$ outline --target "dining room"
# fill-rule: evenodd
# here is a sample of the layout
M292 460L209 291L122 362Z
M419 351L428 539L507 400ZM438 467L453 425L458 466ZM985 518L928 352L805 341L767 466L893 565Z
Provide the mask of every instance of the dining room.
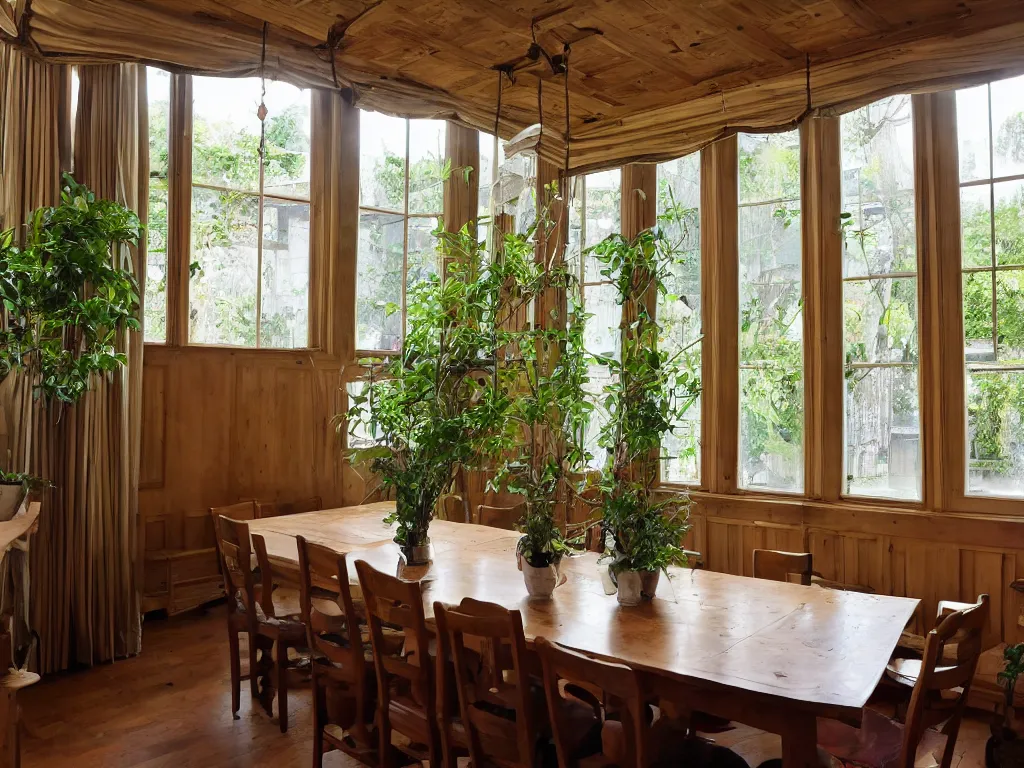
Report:
M489 0L0 0L0 657L0 766L401 766L801 768L1024 768L1024 693L1014 687L1024 667L1024 12L1016 0L779 0L496 2Z

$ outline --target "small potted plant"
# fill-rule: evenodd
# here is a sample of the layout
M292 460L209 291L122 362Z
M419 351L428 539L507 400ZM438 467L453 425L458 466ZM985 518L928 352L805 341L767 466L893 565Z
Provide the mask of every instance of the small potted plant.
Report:
M478 464L488 441L505 417L492 384L493 368L494 319L501 315L502 294L499 276L485 264L483 245L476 239L475 228L468 225L458 232L435 231L441 272L410 287L407 305L407 330L401 352L392 358L362 360L368 369L363 391L352 397L350 408L342 420L352 434L363 431L373 444L348 451L351 463L369 468L381 490L395 493L396 509L384 522L397 525L394 539L410 566L424 564L430 560L429 525L439 498L451 490L458 468Z
M684 494L659 493L657 489L660 446L665 435L670 434L700 394L700 376L686 365L684 351L672 354L658 348L660 329L645 300L654 293L666 293L665 282L678 256L676 249L663 229L654 228L643 231L631 241L615 233L589 250L601 264L601 273L616 285L619 301L636 319L623 325L620 355L598 357L598 362L609 368L610 382L604 389L604 406L608 417L600 433L599 444L609 452L599 483L602 499L602 529L610 572L617 585L620 604L637 605L643 597L654 597L660 572L672 565L686 565L689 555L681 546L688 527L689 498Z
M583 338L585 319L582 309L577 277L564 267L537 264L530 232L524 235L506 233L496 255L495 269L502 277L509 319L531 305L548 305L544 297L552 298L555 307L534 326L516 328L503 320L497 324L495 383L507 410L503 431L494 444L500 466L489 486L523 496L526 510L519 526L523 535L518 543L517 557L530 596L549 599L559 580L558 566L571 549L558 522L577 494L577 479L589 460L583 441L592 406L586 399L587 361ZM550 226L543 214L539 226Z
M0 522L11 520L15 515L25 498L36 494L49 487L49 483L37 477L24 473L11 473L0 470Z

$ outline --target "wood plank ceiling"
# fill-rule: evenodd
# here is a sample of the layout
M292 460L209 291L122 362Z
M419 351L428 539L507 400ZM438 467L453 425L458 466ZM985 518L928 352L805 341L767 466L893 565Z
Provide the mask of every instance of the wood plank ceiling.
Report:
M788 77L788 120L796 119L807 105L803 71L885 50L903 56L919 41L966 35L1024 22L1024 3L1015 0L617 0L34 0L21 24L22 38L46 56L131 59L163 64L185 70L251 74L258 72L264 21L268 26L267 73L303 84L351 88L359 105L408 116L441 116L493 132L499 66L523 56L534 38L552 55L569 45L569 102L573 137L586 136L591 128L642 123L645 114L718 95L726 112L726 94ZM501 133L506 137L537 121L538 79L544 80L544 121L560 135L565 131L565 82L541 62L519 73L504 85ZM335 43L336 57L332 71L328 39ZM766 107L779 95L765 88Z

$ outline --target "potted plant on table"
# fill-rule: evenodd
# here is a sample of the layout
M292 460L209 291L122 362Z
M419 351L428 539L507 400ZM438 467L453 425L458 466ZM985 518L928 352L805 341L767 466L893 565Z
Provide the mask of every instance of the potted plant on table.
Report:
M486 264L485 246L476 239L475 228L467 226L458 232L435 231L442 271L410 287L407 305L407 328L402 350L392 358L363 360L368 369L363 390L353 398L343 421L352 433L363 431L373 444L348 451L351 462L368 468L384 491L395 493L396 509L384 522L397 525L394 538L410 566L429 562L429 526L439 497L450 491L459 468L479 463L503 418L504 403L492 385L493 369L494 320L501 315L502 295L499 275ZM389 306L388 312L399 312L398 306Z
M560 524L578 492L577 480L589 462L583 439L593 405L586 400L587 362L583 338L585 318L580 300L578 278L563 265L537 263L530 232L525 235L505 234L496 255L495 266L506 296L506 316L496 326L495 382L507 410L504 427L494 445L498 453L499 467L489 486L493 489L503 488L524 498L525 513L518 526L523 535L517 545L517 557L530 596L548 599L559 581L560 560L572 550ZM546 308L536 324L517 328L507 320L531 305ZM551 227L545 215L538 226Z
M1007 768L1024 764L1024 742L1014 728L1015 716L1015 689L1018 679L1024 671L1024 642L1006 647L1003 652L1004 668L997 675L998 681L1003 685L1005 698L1001 722L994 722L992 726L992 734L986 745L986 768Z
M613 281L618 293L618 303L625 306L632 319L624 323L619 356L600 356L597 361L608 368L610 383L604 387L604 407L608 414L597 443L609 452L599 483L602 511L601 527L611 574L618 587L619 603L632 606L655 594L659 573L673 565L686 565L689 554L681 546L688 527L689 498L684 494L657 492L660 445L664 436L670 434L700 395L700 376L685 363L685 350L672 354L658 347L660 328L647 304L655 294L663 293L678 251L662 228L644 230L631 241L616 233L588 250L600 262L602 275Z

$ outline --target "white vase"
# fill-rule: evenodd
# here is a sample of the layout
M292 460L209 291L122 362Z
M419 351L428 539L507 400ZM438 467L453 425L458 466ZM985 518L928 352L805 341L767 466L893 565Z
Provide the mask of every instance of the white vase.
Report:
M533 598L550 599L556 586L559 582L559 573L557 564L552 564L542 567L535 567L529 564L526 559L520 557L519 565L523 573L528 594Z
M11 520L17 512L24 495L23 485L21 483L11 484L0 484L0 522Z
M619 604L625 606L634 606L639 605L642 601L642 595L643 577L641 573L636 571L621 571L616 575L617 589L617 599Z

